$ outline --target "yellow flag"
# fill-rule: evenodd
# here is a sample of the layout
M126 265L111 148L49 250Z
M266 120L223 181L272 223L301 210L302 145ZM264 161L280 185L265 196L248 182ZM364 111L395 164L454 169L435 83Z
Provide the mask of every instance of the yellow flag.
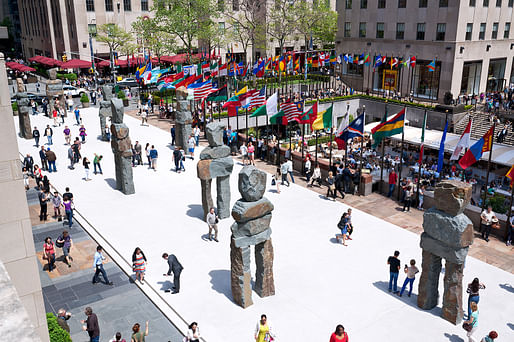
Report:
M312 130L321 130L324 128L323 117L323 116L326 111L327 110L319 112L318 113L316 118L313 122L311 128L312 126Z
M246 86L240 90L235 94L236 96L241 95L247 92L248 91L248 87Z

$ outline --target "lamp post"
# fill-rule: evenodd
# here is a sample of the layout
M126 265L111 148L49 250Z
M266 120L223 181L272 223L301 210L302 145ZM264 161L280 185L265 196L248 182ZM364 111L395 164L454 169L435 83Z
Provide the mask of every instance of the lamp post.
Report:
M96 24L94 27L93 25L96 21L95 17L94 19L91 19L91 25L88 30L89 38L89 42L91 58L92 67L94 80L95 86L97 85L96 72L93 47L93 42L92 38L94 33L96 36Z

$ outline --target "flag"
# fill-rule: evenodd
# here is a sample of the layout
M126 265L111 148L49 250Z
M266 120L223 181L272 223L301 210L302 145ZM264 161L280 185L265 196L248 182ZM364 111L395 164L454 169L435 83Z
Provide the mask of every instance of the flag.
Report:
M227 64L223 64L223 65L219 67L219 76L226 76L228 75L227 70Z
M197 67L198 66L194 65L183 66L184 75L189 76L193 76L197 74Z
M419 159L418 163L418 167L420 168L422 163L424 150L424 142L426 123L427 118L427 114L425 111L424 117L422 129L421 142Z
M297 56L294 60L294 70L297 71L300 69L300 56Z
M305 111L300 122L302 124L312 124L316 118L318 113L318 103L317 100L309 110Z
M332 127L332 125L333 103L329 108L324 111L318 112L317 116L311 125L311 130L319 130Z
M462 149L471 147L470 146L470 136L471 130L472 120L470 119L456 146L454 151L451 156L450 160L457 160L460 158L460 154L462 150Z
M405 108L404 108L391 119L381 123L374 127L371 132L374 140L373 147L376 147L380 143L383 138L392 136L398 134L402 133L404 128L405 112Z
M382 58L380 54L379 56L377 56L375 60L375 64L374 66L375 68L380 66L381 64L382 66Z
M280 71L284 71L286 67L286 63L285 58L283 55L281 55L278 62L279 68Z
M270 117L270 124L283 124L283 119L284 115L285 115L283 111L281 111L277 113Z
M280 107L282 112L283 111L285 115L283 116L287 119L287 123L293 121L297 121L299 124L303 113L303 101L298 101L300 102L288 102L282 103Z
M483 153L486 152L491 151L492 147L492 142L493 136L494 124L485 134L485 135L478 140L475 144L473 144L459 161L459 165L464 169L472 165L476 162L481 158Z
M391 69L392 69L398 65L398 58L394 57L392 57L390 61Z
M414 56L410 57L410 67L413 68L415 67L416 63L416 58L417 57Z
M346 63L348 63L349 59L348 54L345 54L343 58L343 61Z
M355 137L362 137L364 132L365 112L351 122L348 126L344 128L340 134L336 135L336 142L340 150L345 148L347 141Z
M439 151L437 168L437 172L440 173L441 173L443 167L444 161L444 150L446 137L447 133L448 125L448 121L446 121L445 127L443 133L440 144Z
M244 87L237 92L236 91L235 96L238 96L243 94L247 92L248 91L248 87L246 86Z
M249 109L258 108L266 104L266 86L265 86L258 91L257 91L252 94L251 103Z
M226 101L228 97L227 91L227 87L226 85L221 88L217 89L212 89L210 94L208 94L207 99L206 97L207 101L218 101L216 102L222 101Z
M512 187L514 176L514 164L509 170L505 176L506 177L510 179L511 180L510 184Z
M206 97L212 89L212 83L210 80L203 83L202 84L202 85L194 89L194 99L195 101L199 101Z
M277 113L279 111L277 110L278 104L278 96L276 92L268 98L266 102L266 109L267 115L273 115Z
M250 90L246 92L245 93L238 96L239 100L239 102L243 108L249 108L251 103L252 98L254 93L258 93L258 91L256 90Z
M430 62L427 66L427 68L428 68L430 72L434 72L436 67L435 60L434 58L434 60Z
M254 111L250 116L250 117L254 117L266 115L274 110L272 109L274 100L272 99L273 95L269 99ZM256 95L260 97L262 92L262 96L265 96L265 87L259 91L259 95ZM276 102L275 104L275 112L276 110ZM268 106L270 110L268 113Z
M257 61L254 66L253 71L252 71L254 75L258 75L263 69L265 65L265 61L264 60L260 60L257 64Z
M353 62L353 57L354 56L350 55L348 57L348 63L352 64Z
M236 105L229 105L228 108L227 113L229 117L237 116L238 114L238 106Z
M336 64L337 60L336 55L334 49L331 53L330 58L330 63L332 64Z
M371 63L371 59L368 53L364 58L364 64L368 65Z
M313 62L313 58L311 57L307 57L307 66L308 68L312 68Z

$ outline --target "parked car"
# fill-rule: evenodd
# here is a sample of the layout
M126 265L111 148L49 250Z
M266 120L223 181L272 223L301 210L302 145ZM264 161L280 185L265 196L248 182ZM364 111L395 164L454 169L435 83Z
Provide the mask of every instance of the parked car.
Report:
M77 97L82 96L83 93L86 93L87 95L88 91L86 89L82 88L77 88L73 86L65 85L63 85L63 87L64 95L67 96L71 95L73 97Z
M26 93L30 101L31 100L35 100L38 105L41 105L45 96L32 93L28 92L29 93ZM11 103L17 102L16 101L16 95L13 95L11 98Z
M137 87L138 85L138 83L136 79L134 78L125 78L118 82L117 81L117 85L123 87Z

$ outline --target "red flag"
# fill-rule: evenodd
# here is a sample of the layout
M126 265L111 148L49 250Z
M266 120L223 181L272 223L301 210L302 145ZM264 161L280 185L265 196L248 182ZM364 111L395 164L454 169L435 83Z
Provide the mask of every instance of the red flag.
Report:
M230 105L232 106L228 106L228 116L230 117L237 116L238 111L238 107L236 106Z

